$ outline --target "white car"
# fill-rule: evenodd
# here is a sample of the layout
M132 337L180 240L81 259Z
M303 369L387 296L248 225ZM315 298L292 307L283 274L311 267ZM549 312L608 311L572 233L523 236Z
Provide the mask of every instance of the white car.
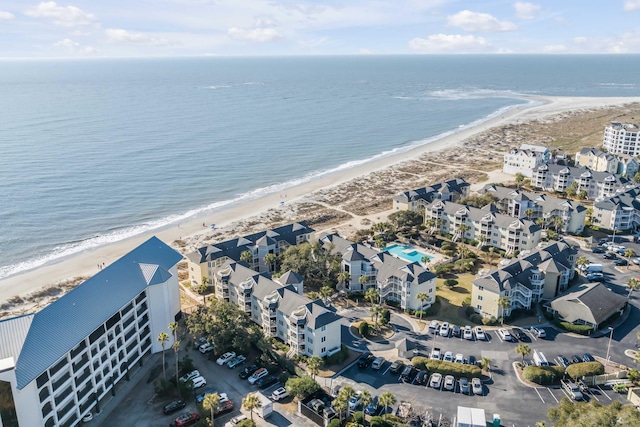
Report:
M361 391L357 391L355 395L354 395L349 399L348 404L350 409L355 409L359 406L360 406L362 400Z
M232 359L236 357L236 353L234 352L226 352L216 360L217 364L222 366L228 362Z
M472 390L474 394L478 395L482 395L483 393L483 387L481 382L479 378L472 378Z
M269 373L266 368L261 368L256 371L248 378L248 382L251 384L255 384L258 380L268 375Z
M180 377L180 381L185 383L197 377L201 376L199 371L198 370L194 370L184 375L185 376Z
M440 326L438 321L436 320L432 320L429 326L429 332L433 334L434 334L438 331L439 331Z
M429 386L436 389L440 389L442 381L442 376L441 374L436 372L432 374L429 382Z
M203 354L209 353L210 352L214 350L214 348L213 344L209 343L205 343L199 347L199 351Z
M507 329L501 328L499 329L498 330L498 334L504 342L505 341L513 341L513 339L510 333Z
M464 364L464 356L462 353L458 353L455 355L454 362L455 363Z
M286 397L288 397L288 393L285 387L280 387L279 388L272 392L271 396L269 397L274 401L278 401Z
M453 362L453 354L451 351L446 351L442 360L448 362Z
M443 323L440 327L440 333L439 331L440 336L447 337L449 336L450 328L449 323L447 322L443 322Z
M475 335L477 340L485 340L486 338L485 334L482 328L483 327L477 326L475 328Z
M226 423L225 422L224 427L236 427L241 421L246 420L247 420L247 416L243 414L241 414L234 417Z
M444 388L445 390L454 391L455 387L455 379L452 375L448 375L445 377L444 384Z
M194 378L193 377L192 384L194 389L196 389L205 386L207 383L205 378L201 376L199 376Z
M469 327L468 325L464 327L463 338L469 340L473 340L473 332L470 326Z

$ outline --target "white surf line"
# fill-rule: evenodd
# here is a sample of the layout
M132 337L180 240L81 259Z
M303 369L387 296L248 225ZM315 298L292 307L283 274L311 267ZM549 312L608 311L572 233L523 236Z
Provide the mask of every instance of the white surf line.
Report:
M546 389L548 390L550 394L556 402L557 403L559 403L559 401L551 391L551 389L547 387Z
M543 403L546 403L542 396L541 395L538 390L538 388L534 388L534 389L538 395L540 399Z

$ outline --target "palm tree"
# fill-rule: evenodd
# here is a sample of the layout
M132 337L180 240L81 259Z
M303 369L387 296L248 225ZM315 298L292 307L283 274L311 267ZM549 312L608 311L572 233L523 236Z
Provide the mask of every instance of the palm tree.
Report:
M493 257L495 253L495 246L494 248L493 246L488 249L489 259L490 266L494 265L493 264Z
M631 294L634 290L640 289L640 280L639 280L636 278L632 278L630 279L629 279L626 285L628 286L629 290L628 299L630 298Z
M546 228L547 223L545 219L546 218L540 218L536 219L535 224L544 229L545 228Z
M345 271L342 271L338 276L338 280L345 290L346 288L346 284L350 282L351 277L349 272Z
M353 387L347 385L341 388L336 399L337 400L341 403L344 402L345 405L347 410L347 418L349 417L350 413L349 407L348 404L349 399L355 395L356 393Z
M515 353L522 355L522 362L524 362L524 358L529 355L531 354L531 348L526 344L519 344L515 349Z
M268 267L268 271L271 272L275 271L275 267L276 259L277 259L276 255L272 253L269 253L264 256L264 262Z
M379 404L383 406L384 406L385 410L384 418L388 417L387 416L388 408L390 406L396 405L395 404L397 400L395 396L395 395L390 392L386 391L388 392L383 392L379 397Z
M379 295L380 295L378 290L374 288L371 288L366 291L364 296L366 300L370 302L372 305L376 304L379 300Z
M551 222L552 224L555 228L556 233L558 233L560 229L564 224L564 222L562 218L558 216L553 216Z
M243 251L240 255L240 260L247 263L250 267L252 266L253 262L253 256L252 252L247 250L248 251Z
M169 324L169 329L171 330L174 340L174 342L172 346L174 351L175 357L175 363L176 381L176 385L178 385L179 378L178 367L178 362L179 356L178 358L179 345L178 336L177 338L178 323L174 321Z
M490 369L492 360L486 357L483 357L480 361L480 366L483 371L491 372L490 371Z
M333 293L333 288L332 288L329 286L323 286L320 290L320 294L322 297L325 303L326 305L328 300L328 299Z
M528 208L526 209L525 209L524 213L527 219L531 220L532 215L533 217L534 211L532 208Z
M504 327L504 317L505 309L507 309L511 307L511 301L509 297L504 296L499 298L498 303L499 307L501 308L502 314L501 318L502 322L501 322Z
M319 370L324 364L324 359L318 356L314 356L309 359L308 360L307 365L311 374L312 374L312 378L314 379L317 374L318 374Z
M244 409L248 410L250 413L250 418L253 422L253 409L257 409L262 407L262 402L256 393L249 393L242 401L242 405Z
M522 184L523 184L525 180L525 176L521 173L516 173L515 176L515 181L517 188L518 190Z
M372 402L373 398L371 394L368 390L362 390L360 397L362 407L365 408L368 404ZM364 411L363 409L363 416L365 416Z
M636 256L636 252L633 249L629 248L624 251L624 255L627 259L628 263L627 265L627 269L629 269L631 262L631 258Z
M431 259L431 257L424 255L421 259L421 263L426 267L427 264L430 263Z
M360 275L360 276L358 279L358 280L361 285L361 286L363 290L365 286L369 280L366 275Z
M425 301L430 301L431 299L431 297L425 292L421 292L417 294L416 297L420 302L421 300L420 319L421 321L422 319L424 309L423 311L423 309Z
M206 394L203 401L202 400L202 405L205 410L210 410L211 416L211 425L214 426L214 417L220 402L220 397L218 393L213 393L209 394Z
M314 301L321 297L319 293L315 291L312 291L307 294L307 296L308 298Z
M162 356L163 376L165 381L166 381L166 377L165 356L165 348L166 344L169 339L169 335L163 331L159 334L157 340L161 343L162 349Z
M587 265L590 263L588 259L584 256L580 256L576 261L576 265L579 267L582 267L583 265Z

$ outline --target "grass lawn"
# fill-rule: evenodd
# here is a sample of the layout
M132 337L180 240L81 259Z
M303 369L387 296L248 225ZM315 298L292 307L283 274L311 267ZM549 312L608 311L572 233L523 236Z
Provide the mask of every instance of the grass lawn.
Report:
M440 300L440 308L438 312L434 317L441 321L445 321L462 326L467 325L469 321L464 312L463 302L467 297L471 297L471 288L475 275L471 274L461 274L455 279L459 281L455 287L448 289L443 287L444 279L437 278L436 282L437 294Z

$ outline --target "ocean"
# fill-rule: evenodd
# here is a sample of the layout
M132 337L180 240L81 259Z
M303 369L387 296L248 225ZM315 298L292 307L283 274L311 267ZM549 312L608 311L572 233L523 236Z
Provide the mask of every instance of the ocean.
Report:
M640 56L626 55L590 56L463 55L459 56L400 56L120 59L2 61L0 69L0 279L88 249L175 224L234 203L285 190L292 185L423 144L500 114L508 108L528 102L521 95L596 96L640 96L637 72L640 67Z

